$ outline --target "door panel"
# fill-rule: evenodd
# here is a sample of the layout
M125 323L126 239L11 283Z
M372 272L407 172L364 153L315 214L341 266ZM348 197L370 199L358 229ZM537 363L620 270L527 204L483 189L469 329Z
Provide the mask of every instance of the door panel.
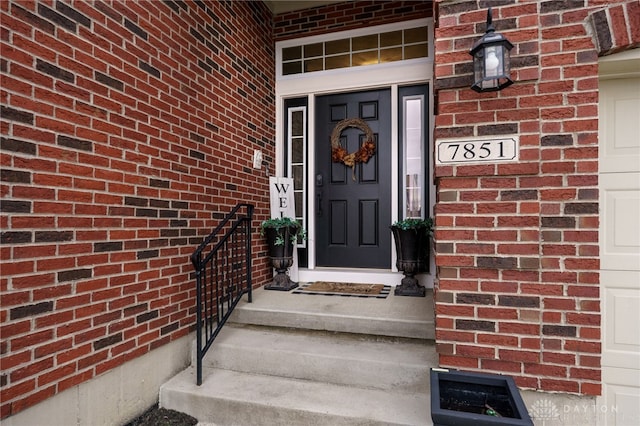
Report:
M346 247L347 243L347 200L330 200L330 210L331 214L329 226L330 226L330 233L331 237L330 244L334 246L341 246Z
M390 89L316 97L316 204L316 265L321 266L360 268L391 268L391 234L388 228L391 217L391 131ZM343 164L331 162L331 133L339 121L349 118L363 118L372 130L375 138L376 151L366 164L356 163L355 170ZM348 128L343 130L340 139L341 146L351 153L357 151L365 140L365 134L359 128Z
M359 232L360 238L360 246L376 246L379 244L378 231L379 233L378 224L378 212L379 208L378 204L378 200L360 200L359 210L360 214L359 222L360 228Z

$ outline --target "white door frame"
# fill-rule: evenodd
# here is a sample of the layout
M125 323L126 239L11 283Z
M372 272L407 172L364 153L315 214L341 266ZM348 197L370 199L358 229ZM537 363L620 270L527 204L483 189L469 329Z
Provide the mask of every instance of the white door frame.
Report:
M640 171L640 152L632 146L611 144L611 140L615 141L615 118L605 107L611 95L606 91L609 84L613 92L621 90L617 86L622 85L622 90L629 90L627 81L617 82L613 80L627 78L640 79L640 49L635 49L601 58L599 62L599 76L601 84L599 146L600 155L599 174L599 185L601 212L600 223L600 246L601 268L600 272L602 329L602 395L598 399L598 424L623 426L640 423L640 409L637 404L640 393L640 355L636 352L638 347L637 328L640 318L638 307L640 276L640 254L636 245L640 235L628 235L629 229L616 227L616 221L614 215L625 213L610 208L617 203L632 203L637 200L640 175L637 171L638 181L634 181L632 170ZM628 215L621 220L630 220ZM622 206L618 210L626 210Z
M291 40L276 43L276 164L275 171L277 176L283 176L287 166L284 162L284 100L289 98L308 97L308 151L307 198L310 204L315 200L315 97L321 95L384 88L391 88L392 140L391 174L392 178L392 221L396 221L399 215L398 208L398 90L400 86L427 84L429 88L428 101L429 105L428 126L429 135L433 133L433 20L429 18L384 25L380 26ZM304 44L315 43L328 40L416 27L428 26L429 54L426 58L311 73L282 76L280 72L282 57L282 48ZM365 269L321 268L315 265L315 216L309 213L307 225L308 237L308 268L300 268L298 279L302 282L310 282L319 280L348 282L379 283L393 286L398 284L400 276L393 261L391 270ZM432 289L435 265L432 255L430 273L418 276L420 283ZM431 184L428 188L430 192L430 205L426 206L428 215L433 215L433 203L435 199L435 187ZM433 175L432 162L428 161L429 169L425 171L430 183ZM391 247L393 260L395 258L395 247ZM307 206L307 211L312 212L311 206ZM429 146L433 147L433 141L429 140ZM432 148L424 152L431 154Z

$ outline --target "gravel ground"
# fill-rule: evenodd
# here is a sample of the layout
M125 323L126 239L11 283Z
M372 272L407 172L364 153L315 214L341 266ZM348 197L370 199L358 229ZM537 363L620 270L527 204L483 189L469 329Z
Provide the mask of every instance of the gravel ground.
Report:
M198 420L193 417L177 411L161 408L154 406L141 415L141 416L125 425L126 426L194 426L198 424Z

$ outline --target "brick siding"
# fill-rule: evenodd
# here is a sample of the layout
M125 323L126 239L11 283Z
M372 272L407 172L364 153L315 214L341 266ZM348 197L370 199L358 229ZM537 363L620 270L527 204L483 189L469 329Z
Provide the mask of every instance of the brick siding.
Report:
M195 2L178 0L161 2L0 1L2 59L0 215L1 236L0 389L2 419L188 333L194 322L190 253L221 216L240 200L257 204L257 221L268 215L267 177L251 169L253 148L262 148L273 173L275 125L273 37L279 40L432 16L431 2L375 1L344 2L273 17L260 2ZM522 163L513 165L440 167L436 168L437 342L441 365L514 374L520 386L544 390L600 394L600 313L598 258L597 121L597 56L639 45L639 29L628 17L637 16L639 2L492 1L496 27L513 41L514 85L497 94L477 94L470 90L470 46L484 31L487 1L440 1L435 40L436 138L520 134ZM260 285L269 275L262 242L255 241L254 283Z
M435 209L438 282L436 286L436 338L441 366L513 374L520 386L534 389L596 395L601 394L600 371L601 336L598 228L598 55L639 45L638 28L631 17L638 16L638 2L540 1L491 1L438 2L435 35L435 86L437 93L436 139L518 134L520 139L520 160L519 164L436 166L437 202ZM467 54L473 43L485 32L486 8L492 5L494 26L516 45L512 51L512 76L516 84L499 92L478 94L470 89L472 80L471 57ZM613 22L622 25L610 35Z
M1 222L1 336L2 372L0 376L1 415L2 419L189 333L194 324L195 294L189 255L223 215L239 201L256 204L258 221L268 215L268 178L252 169L253 149L262 149L273 174L275 145L274 64L271 13L262 2L104 1L1 1L0 7L2 59ZM255 237L254 284L263 284L269 275L262 241Z
M274 33L276 41L280 41L298 37L305 37L340 31L344 31L368 26L372 26L417 19L432 17L432 1L391 1L369 0L367 1L352 1L327 5L281 14L274 17Z

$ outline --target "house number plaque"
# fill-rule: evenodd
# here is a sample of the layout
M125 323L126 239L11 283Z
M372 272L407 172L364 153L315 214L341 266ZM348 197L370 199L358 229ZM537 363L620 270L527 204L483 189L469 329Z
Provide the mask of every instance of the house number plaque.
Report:
M477 140L445 140L437 142L437 164L443 165L447 164L468 163L505 162L512 162L518 160L519 149L518 136L506 137L508 138Z

